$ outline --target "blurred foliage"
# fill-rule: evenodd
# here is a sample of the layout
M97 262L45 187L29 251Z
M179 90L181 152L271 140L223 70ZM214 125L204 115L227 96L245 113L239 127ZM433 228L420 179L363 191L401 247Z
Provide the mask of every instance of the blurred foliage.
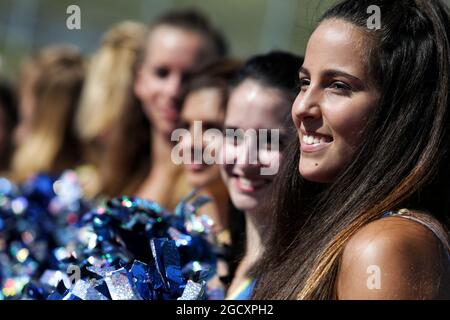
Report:
M225 34L232 54L241 57L274 49L283 49L303 54L306 42L316 20L325 9L336 0L229 0L225 1L211 0L83 0L0 0L0 53L3 58L4 74L11 75L15 73L23 57L44 46L55 43L71 43L81 48L86 54L90 54L96 48L103 33L114 24L125 19L131 19L147 23L160 13L170 8L191 7L198 8L209 16ZM65 21L69 16L66 12L67 6L77 4L81 9L81 30L67 30Z

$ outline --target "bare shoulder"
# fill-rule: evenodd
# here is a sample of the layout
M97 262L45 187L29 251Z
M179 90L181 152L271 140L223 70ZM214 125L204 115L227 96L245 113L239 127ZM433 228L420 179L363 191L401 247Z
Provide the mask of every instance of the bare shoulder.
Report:
M373 222L358 231L349 241L344 250L339 270L337 284L337 294L339 299L450 299L450 264L446 249L441 242L429 228L417 222L408 219L397 217L387 217Z

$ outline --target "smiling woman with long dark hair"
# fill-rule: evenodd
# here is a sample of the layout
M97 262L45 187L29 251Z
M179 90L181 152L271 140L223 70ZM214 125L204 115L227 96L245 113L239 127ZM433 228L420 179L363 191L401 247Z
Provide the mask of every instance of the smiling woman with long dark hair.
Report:
M259 259L261 254L264 250L263 243L267 231L270 225L270 217L262 206L264 199L270 195L272 190L272 183L279 170L275 170L268 174L264 174L264 169L278 169L279 165L283 162L286 144L292 132L292 123L289 118L290 107L295 98L297 79L296 71L302 64L304 58L284 51L275 51L251 57L241 68L232 82L224 123L225 133L222 154L221 174L229 193L233 205L244 213L245 221L245 247L228 290L227 299L234 300L247 300L250 296L254 285L254 281L248 272ZM242 136L237 139L226 133L230 129L243 132ZM264 130L270 131L270 139L265 140L261 137ZM258 137L251 142L252 138L247 132L258 131ZM279 131L279 139L272 138L272 131ZM255 156L255 161L251 161L253 151Z
M256 299L450 299L450 270L448 234L450 202L450 100L450 20L447 6L440 0L348 0L339 3L327 11L309 40L303 65L299 73L301 88L292 109L292 116L299 135L292 143L277 181L271 208L274 213L273 227L264 258L255 269L257 283L254 293ZM377 5L381 10L381 29L375 30L367 29L367 7Z

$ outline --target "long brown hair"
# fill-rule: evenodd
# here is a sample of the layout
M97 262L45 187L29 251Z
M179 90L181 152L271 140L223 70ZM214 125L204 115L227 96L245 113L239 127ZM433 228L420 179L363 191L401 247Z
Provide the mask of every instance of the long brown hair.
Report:
M151 124L148 120L137 98L133 96L134 103L130 104L130 108L124 108L123 113L119 118L116 129L111 139L111 143L107 150L106 160L102 167L102 184L103 188L102 193L107 196L116 196L122 194L134 194L147 176L150 169L150 161L151 149L150 132ZM213 55L217 58L226 53L226 45L219 31L214 28L209 20L198 11L191 9L183 9L181 10L173 10L163 14L156 19L149 27L147 31L147 39L155 28L162 25L166 25L195 32L204 35L206 41L210 43ZM146 48L142 48L140 56L141 57L134 69L136 72L142 60Z
M79 51L71 46L62 45L45 48L27 62L24 68L31 68L36 75L36 79L31 84L34 103L29 132L14 154L12 166L14 180L22 181L39 172L44 172L52 174L59 174L62 170L72 168L80 162L80 147L74 131L73 120L83 82L85 68L83 58ZM22 72L26 76L27 70Z
M322 185L304 180L298 172L299 150L298 138L293 140L277 181L270 206L274 213L274 225L264 258L254 270L257 281L253 299L336 299L335 284L342 252L348 240L365 225L378 218L387 210L394 210L404 207L427 211L445 226L449 226L450 194L449 144L450 138L450 99L450 20L447 6L441 0L346 0L332 7L321 19L339 19L352 23L368 36L366 45L368 68L379 88L381 95L378 107L369 121L363 134L363 142L349 165L334 182L328 185ZM375 4L381 8L381 30L369 30L366 25L368 17L367 7Z

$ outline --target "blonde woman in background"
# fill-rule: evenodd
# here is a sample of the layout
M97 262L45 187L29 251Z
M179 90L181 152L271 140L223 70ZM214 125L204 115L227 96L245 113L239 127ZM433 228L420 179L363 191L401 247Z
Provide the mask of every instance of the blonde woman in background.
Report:
M183 167L174 163L171 159L171 152L174 144L171 140L171 134L178 126L181 105L186 83L192 73L225 53L225 46L222 38L206 17L194 10L178 10L169 12L159 17L149 28L141 61L138 66L134 84L134 91L141 105L134 105L125 110L112 137L112 142L107 152L107 160L102 167L103 194L110 197L126 194L154 200L171 210L190 189L183 174Z
M82 55L74 48L70 46L55 46L44 49L27 61L22 67L19 84L19 124L15 133L15 138L17 149L13 156L12 165L12 178L18 182L22 182L37 173L42 172L54 175L60 174L63 170L73 168L80 163L80 149L79 142L74 133L73 126L73 120L84 78L84 63Z
M99 171L112 133L123 110L128 110L137 103L133 90L134 71L140 50L146 36L146 26L137 22L125 21L113 26L105 35L100 46L93 56L90 63L82 93L80 105L75 120L77 134L82 144L84 165L79 168L79 177L88 197L96 196L100 192L101 186Z

